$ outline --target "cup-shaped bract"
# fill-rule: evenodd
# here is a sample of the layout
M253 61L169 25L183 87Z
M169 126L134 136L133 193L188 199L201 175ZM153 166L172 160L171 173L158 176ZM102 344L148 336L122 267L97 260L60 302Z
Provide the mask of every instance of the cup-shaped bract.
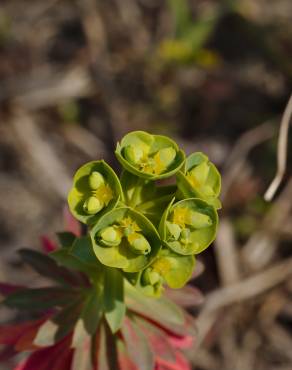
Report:
M143 131L134 131L124 136L120 143L117 144L116 153L117 158L124 168L133 174L145 179L154 180L170 177L176 173L183 165L185 158L184 151L180 150L176 143L168 137L159 135L152 135Z
M174 204L170 203L164 213L159 226L159 232L164 244L165 245L178 254L185 255L198 254L207 248L215 238L217 229L218 219L217 213L214 207L201 199L195 198L189 198L180 201Z
M108 164L102 160L100 161L94 161L87 163L78 169L73 180L73 186L68 195L68 202L71 213L80 221L87 224L93 224L104 214L115 207L119 201L123 199L123 195L120 182L117 176L113 170Z
M143 269L150 264L157 255L161 247L161 243L158 232L148 219L140 213L128 207L118 207L107 213L99 219L90 232L93 244L93 248L96 255L100 262L105 265L110 267L119 268L126 272L137 272Z
M185 164L185 171L180 171L176 174L178 187L183 197L197 197L204 200L215 207L217 209L221 208L221 203L218 198L221 188L221 176L214 164L210 162L207 156L200 152L196 152L187 157Z
M191 276L195 265L195 259L193 255L184 256L176 253L166 248L164 248L150 266L140 272L135 285L146 295L154 297L159 297L163 291L163 285L165 284L173 289L180 289L187 283Z

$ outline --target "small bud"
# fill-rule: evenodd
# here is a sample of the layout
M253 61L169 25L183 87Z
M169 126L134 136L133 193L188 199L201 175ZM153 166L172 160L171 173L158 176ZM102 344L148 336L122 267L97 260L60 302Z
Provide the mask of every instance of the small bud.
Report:
M132 146L132 145L125 147L124 152L125 158L130 162L134 164L136 164L140 162L144 155L142 148Z
M107 246L116 246L120 244L121 242L121 237L120 233L113 227L111 226L103 229L100 233L101 240L102 244L106 245Z
M166 148L159 150L157 154L159 155L160 161L162 165L166 168L172 163L176 156L176 152L174 148L170 147L169 147L167 148Z
M125 227L123 231L125 236L128 237L131 233L132 235L133 231L131 227Z
M146 238L142 235L138 233L133 233L128 236L128 240L131 247L132 251L138 254L142 254L146 255L147 254L151 251L151 247L149 243Z
M194 211L190 211L190 216L186 222L186 223L194 228L199 229L211 226L212 225L212 221L210 217L208 215L198 212Z
M169 232L173 237L176 240L178 240L181 232L182 230L180 226L174 223L168 222L170 221L166 221L166 225Z
M99 212L104 206L102 202L97 198L93 196L91 196L84 202L83 207L84 211L89 214L95 214Z
M202 162L202 163L195 167L190 171L191 175L195 178L197 182L201 185L205 184L206 181L209 173L210 168L207 162Z
M99 188L99 187L105 183L105 182L104 178L102 174L96 171L93 171L89 176L89 180L88 178L90 188L93 190L95 190Z
M147 268L143 274L142 279L143 284L148 285L154 285L161 282L162 279L160 274L151 268Z
M190 243L189 242L190 234L190 230L187 228L186 228L182 230L181 235L180 242L184 244Z

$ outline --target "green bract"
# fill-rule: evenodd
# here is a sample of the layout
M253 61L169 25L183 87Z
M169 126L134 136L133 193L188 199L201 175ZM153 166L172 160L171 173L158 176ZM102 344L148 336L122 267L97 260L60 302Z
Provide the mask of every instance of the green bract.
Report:
M215 237L218 223L218 216L215 208L203 200L196 198L188 198L180 201L172 205L174 200L170 203L163 216L160 223L159 228L160 235L165 245L178 254L185 255L198 254L208 247Z
M155 228L149 220L140 213L128 207L119 207L107 213L101 217L92 229L90 233L92 239L94 252L101 263L110 267L120 268L127 272L137 272L143 269L152 262L160 250L161 242L158 234Z
M178 148L177 144L169 138L161 135L154 135L141 131L136 131L128 134L117 144L116 153L117 158L125 169L135 175L143 178L153 180L165 178L173 175L181 168L184 162L185 158L184 152Z
M119 180L112 168L102 160L100 161L93 161L86 164L79 168L74 177L73 186L69 194L68 199L69 206L72 213L78 220L84 223L91 224L95 223L103 214L112 209L117 205L118 201L123 199L122 190Z
M176 174L178 187L181 193L183 198L188 197L196 197L204 200L215 207L217 209L221 208L221 203L218 198L221 188L221 177L217 169L214 164L210 162L207 156L200 152L198 152L190 155L186 160L184 172L180 171Z

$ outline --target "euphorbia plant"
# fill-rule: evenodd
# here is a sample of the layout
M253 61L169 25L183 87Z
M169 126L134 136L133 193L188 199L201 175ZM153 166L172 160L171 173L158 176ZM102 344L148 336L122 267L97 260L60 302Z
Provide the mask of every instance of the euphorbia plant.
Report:
M0 285L5 305L30 312L31 320L0 328L0 344L4 345L0 359L5 359L19 352L33 351L16 369L21 370L145 370L190 369L190 364L179 350L191 346L194 333L194 320L181 306L188 306L196 292L188 283L194 272L196 255L208 247L215 238L218 220L220 176L214 165L201 153L195 153L186 159L184 153L175 142L164 136L138 131L127 134L117 146L116 155L123 168L120 178L105 161L95 161L85 164L76 172L68 198L69 209L75 218L74 229L57 234L60 242L56 245L45 239L48 254L26 249L20 251L21 257L38 272L54 281L54 285L43 288L32 289L6 284ZM167 178L173 179L170 185L163 185L159 180ZM79 222L86 224L82 235ZM180 301L180 306L175 303L176 298Z

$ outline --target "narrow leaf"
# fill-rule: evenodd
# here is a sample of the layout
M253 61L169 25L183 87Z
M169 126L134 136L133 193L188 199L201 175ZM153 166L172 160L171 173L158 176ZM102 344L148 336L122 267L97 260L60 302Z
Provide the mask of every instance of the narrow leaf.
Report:
M183 311L175 304L171 301L163 297L156 299L148 298L142 294L129 284L127 282L126 287L127 287L126 300L127 307L131 310L149 318L150 319L156 321L160 325L170 330L179 334L184 332L184 326L185 320Z
M7 306L25 310L29 310L34 311L43 310L57 306L63 306L67 304L71 300L76 298L76 291L70 290L64 288L54 287L50 287L48 288L25 289L12 294L7 297L3 302Z
M70 254L82 261L84 263L89 265L93 265L95 267L99 267L100 264L94 252L93 251L92 243L90 237L85 236L75 240L70 250Z
M82 342L75 348L72 361L71 370L93 370L93 369L91 361L91 340L90 336L85 337Z
M76 234L75 236L72 232L58 232L57 235L59 242L62 248L70 248L73 244L76 238Z
M113 269L107 268L105 271L105 279L104 298L104 302L105 316L110 328L113 333L117 332L120 328L125 315L126 307L124 301L124 280L122 275L117 269Z
M76 274L68 270L57 265L55 261L49 256L39 252L33 250L27 249L21 249L19 252L23 261L28 264L36 271L40 274L60 283L65 285L72 284L76 284L80 283L80 280Z
M133 362L135 363L139 370L153 370L154 366L154 356L151 350L148 342L145 336L141 330L136 323L132 321L127 317L125 317L121 331L126 344L127 350Z
M58 325L51 320L47 320L39 329L36 336L34 340L34 344L37 346L42 347L50 346L54 344L55 344L55 336L58 330Z
M89 296L86 303L82 313L81 316L83 320L86 331L91 335L93 335L96 331L103 312L102 289L98 287L94 287L92 292Z
M20 290L25 289L25 287L20 285L16 285L7 283L4 283L0 282L0 294L4 296L8 296L9 295Z

